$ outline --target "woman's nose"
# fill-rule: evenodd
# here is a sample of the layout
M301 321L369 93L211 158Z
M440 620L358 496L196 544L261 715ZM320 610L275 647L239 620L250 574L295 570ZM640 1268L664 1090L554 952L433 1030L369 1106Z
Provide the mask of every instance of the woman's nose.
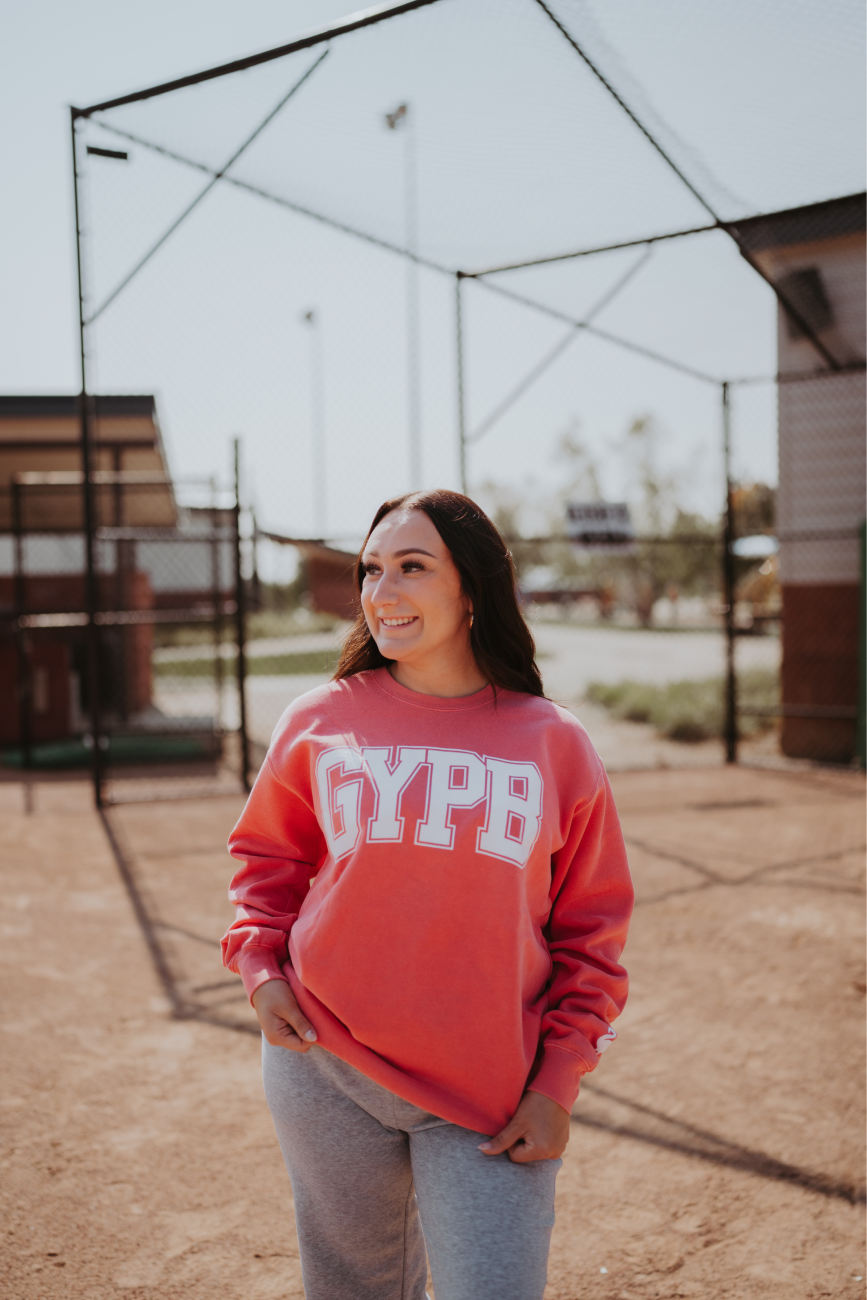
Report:
M383 573L375 585L372 603L377 607L395 604L399 598L393 579L389 574Z

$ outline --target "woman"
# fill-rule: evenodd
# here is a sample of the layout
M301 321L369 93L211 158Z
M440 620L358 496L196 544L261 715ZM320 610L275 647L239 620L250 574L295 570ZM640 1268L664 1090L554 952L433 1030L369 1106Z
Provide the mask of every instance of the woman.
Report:
M265 1089L293 1189L307 1300L423 1300L428 1256L437 1300L542 1300L553 1216L554 1184L581 1075L594 1067L626 998L626 974L619 964L633 896L618 821L603 768L578 720L544 697L530 633L518 609L512 560L494 525L471 500L454 492L432 491L386 501L375 517L357 564L362 611L346 642L334 680L294 701L283 717L229 848L244 864L230 887L238 917L224 939L224 962L243 979L262 1027Z

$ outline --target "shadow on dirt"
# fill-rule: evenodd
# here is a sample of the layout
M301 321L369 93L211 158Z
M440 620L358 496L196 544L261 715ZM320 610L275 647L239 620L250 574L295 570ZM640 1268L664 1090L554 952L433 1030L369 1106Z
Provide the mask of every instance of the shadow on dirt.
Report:
M571 1116L573 1123L676 1152L685 1156L725 1166L772 1180L788 1182L824 1196L843 1199L852 1204L865 1203L865 1189L776 1159L762 1152L745 1147L683 1121L671 1118L660 1112L588 1082L582 1084L582 1099L579 1112Z
M591 1082L583 1083L580 1110L572 1115L573 1124L604 1131L627 1140L637 1141L771 1180L791 1183L807 1191L853 1203L865 1203L865 1189L797 1166L793 1166L611 1092ZM159 919L120 827L109 810L100 809L100 816L125 888L174 1019L199 1021L222 1028L259 1037L259 1028L250 1015L248 1001L239 980L226 972L226 977L206 984L193 984L183 972L168 940L171 935L218 951L218 941ZM674 860L697 871L700 879L692 889L720 885L747 885L766 872L754 872L739 879L724 880L705 866L642 843L645 850ZM668 894L643 900L648 903L662 901ZM806 865L806 860L784 865L788 867ZM675 894L692 890L671 890Z
M220 944L213 939L160 920L120 827L109 809L101 808L99 812L119 873L125 887L156 973L169 1004L172 1017L179 1020L196 1020L230 1030L260 1036L259 1028L249 1011L249 1005L240 980L227 971L224 978L207 984L193 984L183 972L167 938L173 935L219 951Z

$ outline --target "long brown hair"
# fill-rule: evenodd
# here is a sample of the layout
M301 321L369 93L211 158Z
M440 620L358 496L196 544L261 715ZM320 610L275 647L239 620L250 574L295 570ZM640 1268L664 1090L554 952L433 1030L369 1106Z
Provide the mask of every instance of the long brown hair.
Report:
M423 511L433 523L451 555L460 576L463 591L472 603L473 619L470 631L471 648L480 671L494 687L543 697L543 685L535 659L535 642L520 610L517 597L517 582L512 558L500 533L481 508L463 494L441 488L392 498L381 505L375 515L356 564L356 584L360 594L364 575L361 557L372 532L386 515L397 509ZM334 680L340 680L366 670L382 667L392 662L381 654L361 611L345 640Z

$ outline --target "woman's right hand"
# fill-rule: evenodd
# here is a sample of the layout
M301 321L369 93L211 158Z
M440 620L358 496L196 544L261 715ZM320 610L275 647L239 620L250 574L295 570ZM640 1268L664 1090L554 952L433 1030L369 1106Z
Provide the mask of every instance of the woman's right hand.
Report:
M269 1044L304 1053L308 1051L317 1038L316 1031L302 1013L288 983L284 980L274 979L264 983L255 990L251 1000L264 1035Z

